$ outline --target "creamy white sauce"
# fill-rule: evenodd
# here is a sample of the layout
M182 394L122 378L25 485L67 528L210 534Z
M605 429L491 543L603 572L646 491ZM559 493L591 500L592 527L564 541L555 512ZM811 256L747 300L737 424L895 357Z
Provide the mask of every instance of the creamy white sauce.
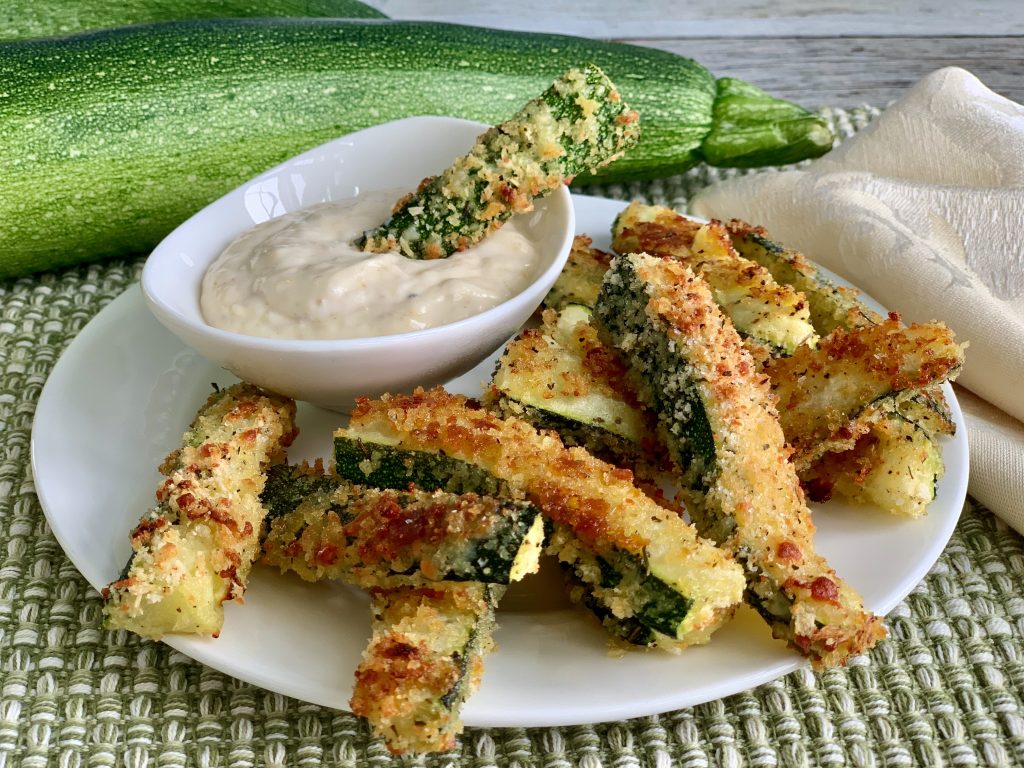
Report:
M401 192L366 193L352 200L319 204L264 222L243 233L212 263L203 279L200 302L205 321L212 326L248 335L271 338L328 339L371 337L424 329L466 318L502 303L527 287L535 279L539 264L539 244L530 236L532 216L517 215L475 247L440 260L412 260L397 253L367 254L350 245L353 239L385 220Z

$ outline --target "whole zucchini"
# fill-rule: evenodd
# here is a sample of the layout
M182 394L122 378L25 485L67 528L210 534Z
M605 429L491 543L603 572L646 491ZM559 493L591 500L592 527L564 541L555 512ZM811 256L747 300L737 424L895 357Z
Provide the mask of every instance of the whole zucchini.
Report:
M385 14L357 0L212 0L73 0L5 0L0 12L0 40L15 40L74 34L79 32L137 24L194 19L254 17L385 18Z
M713 124L716 79L698 63L664 51L577 38L422 22L293 18L206 20L126 27L74 36L0 43L0 165L4 181L0 197L0 278L110 256L146 251L189 215L247 179L294 154L349 132L393 119L422 114L450 115L497 123L570 67L592 62L604 69L642 119L641 143L597 178L608 181L657 177L685 170L702 159L701 142L715 128L716 162L729 162L728 131L736 132L735 152L745 165L820 155L831 146L832 135L821 119L797 108L784 129L763 120L765 95L758 96L748 124L732 87L728 125Z

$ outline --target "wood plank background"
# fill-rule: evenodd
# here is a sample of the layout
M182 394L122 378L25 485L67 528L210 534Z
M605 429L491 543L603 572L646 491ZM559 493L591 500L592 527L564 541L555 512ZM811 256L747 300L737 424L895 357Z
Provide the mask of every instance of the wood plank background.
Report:
M509 29L554 32L612 38L664 36L669 37L873 36L880 34L898 36L995 36L1024 34L1024 2L1017 0L648 0L641 2L613 0L471 0L365 0L393 18L425 18Z
M367 0L393 18L426 19L532 31L544 31L618 40L673 51L699 60L718 75L736 76L810 107L828 106L886 105L921 76L942 66L961 66L973 72L992 89L1016 101L1024 103L1024 0L888 0L773 0L653 0L643 3L612 2L597 0L520 0L514 4L501 0Z
M792 100L812 108L824 105L847 107L869 104L883 106L897 97L905 88L933 70L947 66L960 66L974 73L993 90L1018 102L1024 102L1024 37L952 37L930 38L904 37L780 37L776 38L638 39L627 41L669 50L698 60L719 76L734 76L758 85L774 95Z

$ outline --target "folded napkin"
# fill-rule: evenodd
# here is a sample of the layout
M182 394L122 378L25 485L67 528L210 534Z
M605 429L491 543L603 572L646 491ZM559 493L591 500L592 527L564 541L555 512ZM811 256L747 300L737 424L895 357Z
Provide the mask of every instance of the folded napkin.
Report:
M691 212L709 218L738 218L765 226L772 237L798 250L857 285L909 321L943 320L970 347L959 384L974 394L959 397L967 421L970 450L970 493L1024 534L1024 107L989 91L976 77L961 69L947 67L923 78L866 129L805 169L731 179L704 190L691 201Z

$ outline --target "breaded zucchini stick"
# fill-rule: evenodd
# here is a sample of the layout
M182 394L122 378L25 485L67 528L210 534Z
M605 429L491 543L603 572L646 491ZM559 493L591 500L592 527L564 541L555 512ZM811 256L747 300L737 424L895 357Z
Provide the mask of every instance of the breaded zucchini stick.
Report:
M735 248L743 257L765 267L777 282L791 287L804 296L807 302L810 320L817 333L824 337L837 328L847 329L882 321L881 316L860 301L856 289L837 286L800 252L785 247L769 239L767 230L733 219L725 225Z
M841 665L851 656L866 651L884 634L880 619L864 609L860 596L813 549L813 527L767 386L733 327L716 304L707 285L682 263L635 253L615 260L604 281L594 315L600 331L627 359L640 387L640 394L658 414L662 434L681 471L690 513L699 530L733 552L746 569L747 599L771 625L774 635L789 642L819 667Z
M788 442L794 449L793 461L799 470L805 469L812 461L828 451L849 449L879 415L895 409L897 403L941 381L955 378L963 364L963 351L947 327L938 323L903 325L896 314L876 324L857 327L850 330L836 329L821 341L817 349L800 348L791 357L770 359L764 367L778 400L779 417ZM858 417L870 406L874 406L869 418L858 421Z
M133 553L121 576L103 590L105 626L112 629L126 629L155 640L170 632L218 636L223 622L223 601L242 598L250 568L259 550L259 539L265 513L259 498L268 465L283 458L283 450L296 437L294 401L263 392L251 385L239 384L212 394L184 435L182 447L170 454L160 468L165 477L156 493L158 505L150 510L131 534Z
M574 239L567 262L543 302L545 307L559 311L570 305L580 305L591 308L596 301L603 276L611 262L612 254L592 247L592 239L585 235L578 235Z
M263 563L294 572L307 581L337 579L366 588L417 585L444 580L508 584L538 570L544 535L543 521L536 507L525 502L476 495L412 490L380 490L357 486L309 466L272 467L263 503L278 513L269 519L269 530L263 544ZM289 485L315 487L304 498ZM287 498L296 501L290 510Z
M357 402L349 427L335 433L337 473L356 481L384 487L407 481L408 471L424 455L432 455L437 476L451 478L460 485L476 474L488 475L536 504L557 527L548 550L573 567L579 577L592 585L600 599L620 618L634 617L684 645L702 642L730 616L743 591L743 573L725 554L701 538L674 512L661 507L634 486L631 473L602 462L580 448L566 448L552 433L543 433L518 418L499 418L462 397L436 389ZM560 527L573 535L560 535Z
M812 496L825 499L834 489L855 501L870 501L893 513L914 516L922 513L929 486L933 500L938 481L945 471L939 435L955 433L955 426L941 390L934 385L897 406L899 413L882 412L891 403L881 403L879 408L867 407L851 427L850 435L861 435L853 449L841 442L815 462L801 471L801 477ZM739 253L767 267L778 281L794 287L806 296L815 330L823 337L838 329L850 330L883 322L882 318L858 298L858 290L837 286L800 253L773 242L763 228L734 219L726 225ZM919 430L907 434L907 421L917 425L928 436L925 443ZM907 436L916 447L908 455ZM854 453L844 456L844 449Z
M584 171L593 171L615 160L639 139L639 116L625 104L614 85L598 67L589 65L581 69L571 69L555 81L540 97L529 102L514 116L480 136L471 151L438 176L424 180L417 191L397 203L390 220L365 235L358 244L368 251L398 250L407 256L420 259L443 258L473 245L501 226L513 214L533 210L533 199L543 197Z
M787 440L804 442L808 455L801 460L800 478L815 500L826 500L834 489L858 501L872 500L890 512L913 516L920 513L924 490L930 486L933 497L944 467L939 436L956 432L939 385L934 384L908 397L905 391L870 402L850 402L841 391L835 395L855 416L845 424L838 422L824 443L814 447L809 431L819 416L826 420L829 415L809 413L807 403L785 423ZM829 384L832 366L851 372L851 363L842 358L866 358L857 351L857 336L870 343L871 330L860 330L885 321L859 300L857 290L836 286L799 252L788 250L769 240L763 230L733 220L727 227L740 252L770 270L775 279L805 293L812 323L823 338L834 330L851 331L853 339L838 356L836 344L814 352L801 350L809 368L817 371L818 403L828 403L832 387L843 389L842 377ZM610 257L578 239L571 258L545 302L558 307L569 295L592 306ZM601 435L589 426L587 417L555 399L561 424L555 424L540 405L522 409L522 415L533 423L568 433L591 449L598 446L611 461L630 464L647 452L623 440L581 442L576 434ZM501 402L514 405L516 389L543 396L544 388L558 387L558 380L542 381L541 368L546 365L553 373L575 365L568 359L578 352L570 347L558 346L558 363L534 364L530 357L531 348L517 340L514 372L535 371L538 376L503 376ZM918 448L913 454L922 461L895 474L892 461L908 458L905 421L924 426L929 442L922 443L918 432L912 437ZM590 368L572 379L575 387L589 391L604 391L606 374ZM627 404L631 398L625 394L615 410L621 423L642 424L641 413ZM800 389L781 379L779 412L788 413L788 398ZM903 362L893 357L874 360L876 368L884 364L898 367ZM771 376L773 361L760 354L760 364ZM890 356L900 352L893 336L885 348ZM877 491L867 492L884 472L887 479ZM859 441L856 455L841 455ZM837 420L840 411L832 409L831 418ZM873 469L864 463L870 460L877 466ZM936 372L938 382L947 377ZM871 388L861 390L870 398ZM914 333L904 341L910 345ZM854 473L844 479L842 472ZM894 402L900 414L893 413Z
M852 449L827 453L801 473L801 480L810 498L815 501L827 501L833 492L838 492L851 501L875 505L892 513L912 517L922 517L936 493L936 482L942 473L941 455L933 450L933 443L926 431L897 412L875 421L867 432L858 438Z
M633 465L639 462L654 463L663 452L655 436L655 422L639 401L627 379L626 370L614 352L600 341L589 321L591 309L572 303L556 314L553 310L545 310L540 328L526 330L508 344L498 363L483 402L503 415L521 417L540 429L556 429L565 444L583 446L594 455L616 464Z
M778 283L764 267L741 256L734 248L725 226L716 221L701 225L682 216L670 208L633 203L614 220L612 246L619 253L643 252L671 258L687 265L707 282L716 301L741 335L773 352L791 354L802 345L814 345L818 337L811 323L807 303L802 295L787 285Z
M879 324L835 332L814 348L803 346L792 357L770 359L761 367L769 375L787 442L796 447L798 468L803 471L827 451L850 449L856 440L895 407L908 409L916 400L930 404L902 417L916 421L931 413L933 421L941 420L937 403L921 387L956 375L963 353L946 327L936 323L905 328L892 319ZM638 462L654 468L664 465L664 453L645 407L640 402L617 355L599 340L587 309L572 304L555 319L549 310L540 329L526 331L509 344L495 371L487 399L504 413L520 416L539 427L555 429L570 443L582 445L612 462L632 467Z
M523 502L439 492L383 491L355 486L325 471L319 462L315 465L279 465L271 468L262 499L273 515L265 542L263 562L311 581L337 579L369 589L372 611L372 637L358 669L350 706L355 714L365 717L393 753L441 751L451 749L461 728L460 707L479 684L485 654L491 650L496 606L506 584L536 570L543 541L543 523L536 508Z
M383 738L392 753L448 751L454 747L456 736L464 729L459 715L462 704L480 685L484 656L494 648L492 637L495 626L495 607L505 587L491 584L440 582L433 586L403 587L371 590L372 636L355 675L355 684L350 706L354 714L366 718L375 733Z

